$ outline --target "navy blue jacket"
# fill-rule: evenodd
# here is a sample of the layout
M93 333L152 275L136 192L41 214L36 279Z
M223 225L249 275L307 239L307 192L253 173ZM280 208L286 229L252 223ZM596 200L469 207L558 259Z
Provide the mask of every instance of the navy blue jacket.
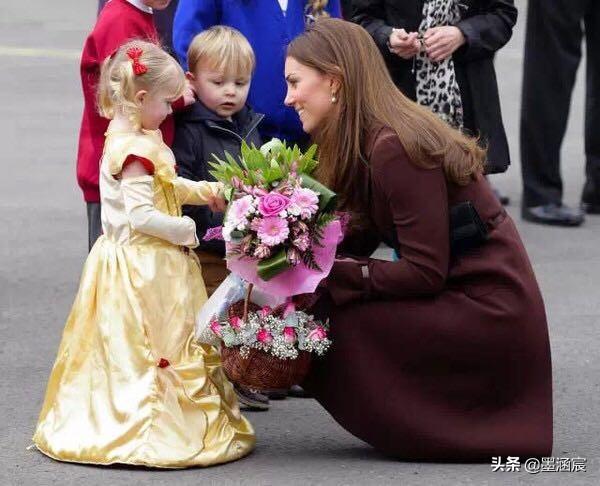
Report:
M213 154L223 160L225 151L237 159L240 154L242 141L260 147L262 141L257 128L264 116L256 113L247 106L232 117L232 121L224 119L210 110L199 100L188 109L177 113L175 119L176 126L174 142L172 148L176 160L178 175L196 181L202 180L215 181L210 174L208 162L214 161ZM221 225L223 220L223 213L214 213L206 206L183 206L183 213L195 220L197 235L200 241L200 249L214 252L222 256L226 253L223 241L215 240L206 242L202 241L207 229Z
M287 90L284 75L285 52L289 42L304 31L306 18L305 13L306 0L289 0L287 11L284 15L277 0L180 0L174 20L173 37L174 48L182 66L186 66L187 50L191 41L195 35L212 26L221 24L236 28L248 39L256 55L257 65L252 81L248 100L250 105L259 112L266 114L259 130L265 140L276 137L291 143L303 143L306 138L296 112L283 104ZM334 17L340 17L340 0L329 0L327 11Z

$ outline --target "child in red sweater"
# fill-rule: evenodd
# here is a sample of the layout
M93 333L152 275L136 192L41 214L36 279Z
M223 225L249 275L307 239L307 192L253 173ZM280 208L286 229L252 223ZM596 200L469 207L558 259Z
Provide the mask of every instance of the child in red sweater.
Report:
M99 115L97 110L96 93L101 65L106 58L110 56L125 42L134 38L158 42L158 35L153 19L153 9L161 10L167 7L171 0L109 0L101 11L93 30L88 37L83 48L80 70L84 97L84 108L80 131L77 164L77 181L83 192L87 207L89 248L91 248L102 231L100 213L100 198L98 182L99 176L99 165L103 149L105 134L109 121ZM173 139L174 127L173 118L169 117L161 127L165 143L170 145Z

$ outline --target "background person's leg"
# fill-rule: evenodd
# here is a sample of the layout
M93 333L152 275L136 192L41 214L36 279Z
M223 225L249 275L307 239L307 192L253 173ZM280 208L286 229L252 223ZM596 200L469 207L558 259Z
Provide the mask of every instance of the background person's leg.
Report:
M520 141L521 147L521 159L524 194L523 206L528 207L540 206L551 203L561 205L563 187L560 172L560 149L566 128L572 91L581 55L582 23L585 0L530 0L528 4L522 97Z
M92 250L91 249L98 238L102 235L101 212L101 203L91 203L86 203L87 208L88 230L88 250Z
M588 0L588 7L584 19L587 58L586 63L586 93L585 116L585 142L586 164L586 181L582 196L582 202L586 211L592 214L600 214L600 138L599 134L600 126L600 2L596 0Z

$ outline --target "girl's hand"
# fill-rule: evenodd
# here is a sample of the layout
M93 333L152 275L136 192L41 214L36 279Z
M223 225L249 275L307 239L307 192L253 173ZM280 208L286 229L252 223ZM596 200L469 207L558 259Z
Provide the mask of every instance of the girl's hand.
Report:
M208 205L212 212L224 212L227 206L227 201L221 196L215 196L208 201Z
M195 94L195 92L189 80L186 80L186 85L183 92L182 97L184 102L184 106L188 106L194 104L196 99Z
M408 33L403 29L393 29L393 30L389 38L389 50L393 53L404 59L409 59L415 56L420 51L420 43L417 37L419 35L415 32Z
M428 56L432 61L437 62L447 59L460 47L466 42L466 40L461 30L454 26L442 26L440 27L434 27L427 30L424 35L424 43L426 52Z

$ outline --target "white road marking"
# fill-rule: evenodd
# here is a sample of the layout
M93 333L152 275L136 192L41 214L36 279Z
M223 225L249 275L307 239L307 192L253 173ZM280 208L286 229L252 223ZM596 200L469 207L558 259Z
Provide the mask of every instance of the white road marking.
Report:
M81 56L81 52L77 50L67 49L54 49L36 48L22 47L4 46L0 45L0 56L21 57L55 58L73 60L79 60Z

